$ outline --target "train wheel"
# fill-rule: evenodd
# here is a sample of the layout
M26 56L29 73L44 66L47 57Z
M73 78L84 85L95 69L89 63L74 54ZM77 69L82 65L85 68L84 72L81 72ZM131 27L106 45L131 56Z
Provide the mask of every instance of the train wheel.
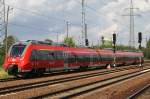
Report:
M19 78L24 78L25 79L33 77L32 73L30 72L25 72L17 76L21 77Z
M79 70L80 68L81 72L83 70L87 70L88 68L88 66L80 66Z
M42 76L44 74L45 70L44 68L38 68L40 69L36 69L35 72L36 76Z
M18 73L18 66L14 65L10 65L9 67L10 67L8 70L8 74L11 75L12 75L16 76Z

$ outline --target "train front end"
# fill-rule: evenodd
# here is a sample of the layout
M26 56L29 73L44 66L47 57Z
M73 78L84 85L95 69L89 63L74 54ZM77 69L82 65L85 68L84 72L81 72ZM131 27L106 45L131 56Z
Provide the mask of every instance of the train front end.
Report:
M4 68L7 73L8 71L8 74L17 76L20 71L21 68L24 64L24 56L25 50L27 46L26 44L21 43L17 43L13 45L12 45L10 49L9 50L8 54L6 55L5 60L3 65L3 69Z

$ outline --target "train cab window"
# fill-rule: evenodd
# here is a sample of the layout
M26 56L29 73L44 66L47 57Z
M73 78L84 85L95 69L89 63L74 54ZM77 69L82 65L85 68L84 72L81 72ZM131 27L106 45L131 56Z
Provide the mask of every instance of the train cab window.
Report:
M21 56L26 46L27 45L16 45L12 46L10 53L10 56L15 57Z

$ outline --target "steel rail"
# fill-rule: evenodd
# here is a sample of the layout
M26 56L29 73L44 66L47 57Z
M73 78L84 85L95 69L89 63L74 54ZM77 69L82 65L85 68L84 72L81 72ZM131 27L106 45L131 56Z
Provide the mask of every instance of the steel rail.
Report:
M8 94L12 92L14 92L12 93L16 92L29 89L34 88L42 87L45 86L54 84L59 83L67 82L71 81L76 80L87 78L95 76L103 75L113 73L120 72L125 70L136 69L134 66L134 68L132 67L133 68L129 68L115 69L107 71L103 71L102 73L102 71L94 73L85 74L83 75L73 76L67 77L56 79L49 80L37 82L35 83L34 81L33 83L20 85L8 87L0 88L0 95Z

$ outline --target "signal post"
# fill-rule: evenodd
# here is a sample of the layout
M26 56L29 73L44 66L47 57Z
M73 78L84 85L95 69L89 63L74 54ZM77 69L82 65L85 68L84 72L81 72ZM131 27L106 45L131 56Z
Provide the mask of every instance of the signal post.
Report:
M116 67L116 55L115 57L116 49L116 33L113 33L113 46L114 58L113 66Z
M141 47L142 39L142 33L140 31L138 34L138 38L139 48L141 51L142 45ZM142 66L142 58L140 57L139 56L140 60L139 58L140 62L139 66Z

